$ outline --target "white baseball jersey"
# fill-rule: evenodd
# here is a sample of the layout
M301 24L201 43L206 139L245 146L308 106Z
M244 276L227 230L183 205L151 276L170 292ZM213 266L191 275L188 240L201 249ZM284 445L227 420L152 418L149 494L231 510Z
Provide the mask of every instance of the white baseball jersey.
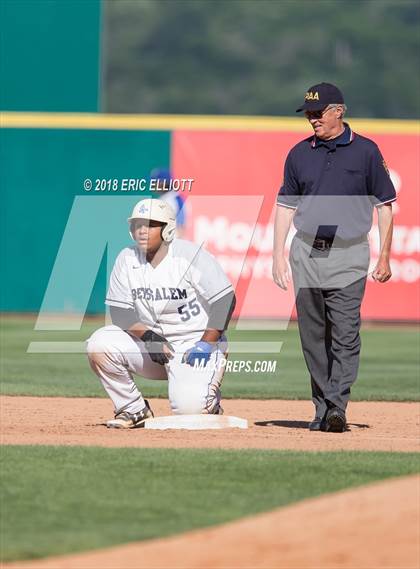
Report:
M155 268L146 260L146 256L135 246L123 249L118 256L113 268L106 300L107 305L125 308L134 308L139 316L139 321L148 328L165 337L171 344L175 351L187 349L200 339L207 327L209 306L233 290L232 285L216 260L211 254L192 242L176 238L169 246L167 255Z

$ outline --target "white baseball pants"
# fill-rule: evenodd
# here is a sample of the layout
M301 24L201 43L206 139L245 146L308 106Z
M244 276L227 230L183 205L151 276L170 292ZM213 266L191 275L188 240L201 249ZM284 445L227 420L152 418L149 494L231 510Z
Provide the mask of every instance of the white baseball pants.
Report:
M143 341L135 338L115 325L98 328L87 341L87 354L91 368L101 381L102 385L114 404L115 414L124 410L134 414L145 407L144 400L133 379L133 373L148 379L168 380L168 394L172 411L177 414L185 414L218 413L221 396L220 389L225 367L226 341L219 343L206 366L198 369L181 362L183 352L176 353L169 363L163 366L152 361Z

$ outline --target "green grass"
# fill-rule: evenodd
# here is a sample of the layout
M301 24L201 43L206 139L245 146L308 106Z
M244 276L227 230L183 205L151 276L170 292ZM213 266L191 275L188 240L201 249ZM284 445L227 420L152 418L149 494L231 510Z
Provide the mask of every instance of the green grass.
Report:
M27 354L26 350L30 341L83 341L102 323L89 320L84 324L81 331L69 332L33 331L34 318L6 316L2 321L2 393L16 395L105 397L105 393L90 369L85 354ZM292 324L287 331L259 330L229 331L230 341L249 341L249 354L230 354L230 360L248 360L277 359L276 373L255 374L249 373L226 373L223 386L223 396L229 398L266 398L309 399L310 395L308 374L304 363L296 326ZM413 327L398 327L366 328L362 332L362 354L358 380L353 390L352 400L394 400L407 401L420 399L419 352L419 332ZM146 396L167 397L167 382L151 381L139 378L138 384ZM281 352L275 357L270 354L258 354L253 346L258 342L277 342L284 342Z
M241 451L145 449L111 449L91 447L6 446L2 448L2 506L1 527L3 560L25 559L92 549L173 534L228 521L247 515L265 511L310 497L391 477L419 472L419 456L414 453L308 453L285 451Z

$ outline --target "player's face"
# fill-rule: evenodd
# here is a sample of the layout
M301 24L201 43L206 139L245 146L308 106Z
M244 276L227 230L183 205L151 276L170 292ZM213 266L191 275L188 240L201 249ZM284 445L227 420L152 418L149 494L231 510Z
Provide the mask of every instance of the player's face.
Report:
M161 231L164 224L158 221L138 219L133 221L131 229L134 238L140 250L145 253L152 253L158 250L162 243Z
M341 118L343 110L343 107L339 105L330 105L323 110L310 112L309 111L305 112L305 115L314 130L316 136L320 139L327 140L336 136L341 124Z

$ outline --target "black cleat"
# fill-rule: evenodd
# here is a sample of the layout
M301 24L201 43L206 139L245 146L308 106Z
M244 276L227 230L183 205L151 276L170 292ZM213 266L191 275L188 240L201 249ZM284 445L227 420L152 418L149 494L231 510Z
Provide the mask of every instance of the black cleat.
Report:
M325 429L327 432L331 432L340 433L345 431L347 426L346 417L345 412L341 409L337 407L333 407L328 410L326 417L325 424L326 422Z

